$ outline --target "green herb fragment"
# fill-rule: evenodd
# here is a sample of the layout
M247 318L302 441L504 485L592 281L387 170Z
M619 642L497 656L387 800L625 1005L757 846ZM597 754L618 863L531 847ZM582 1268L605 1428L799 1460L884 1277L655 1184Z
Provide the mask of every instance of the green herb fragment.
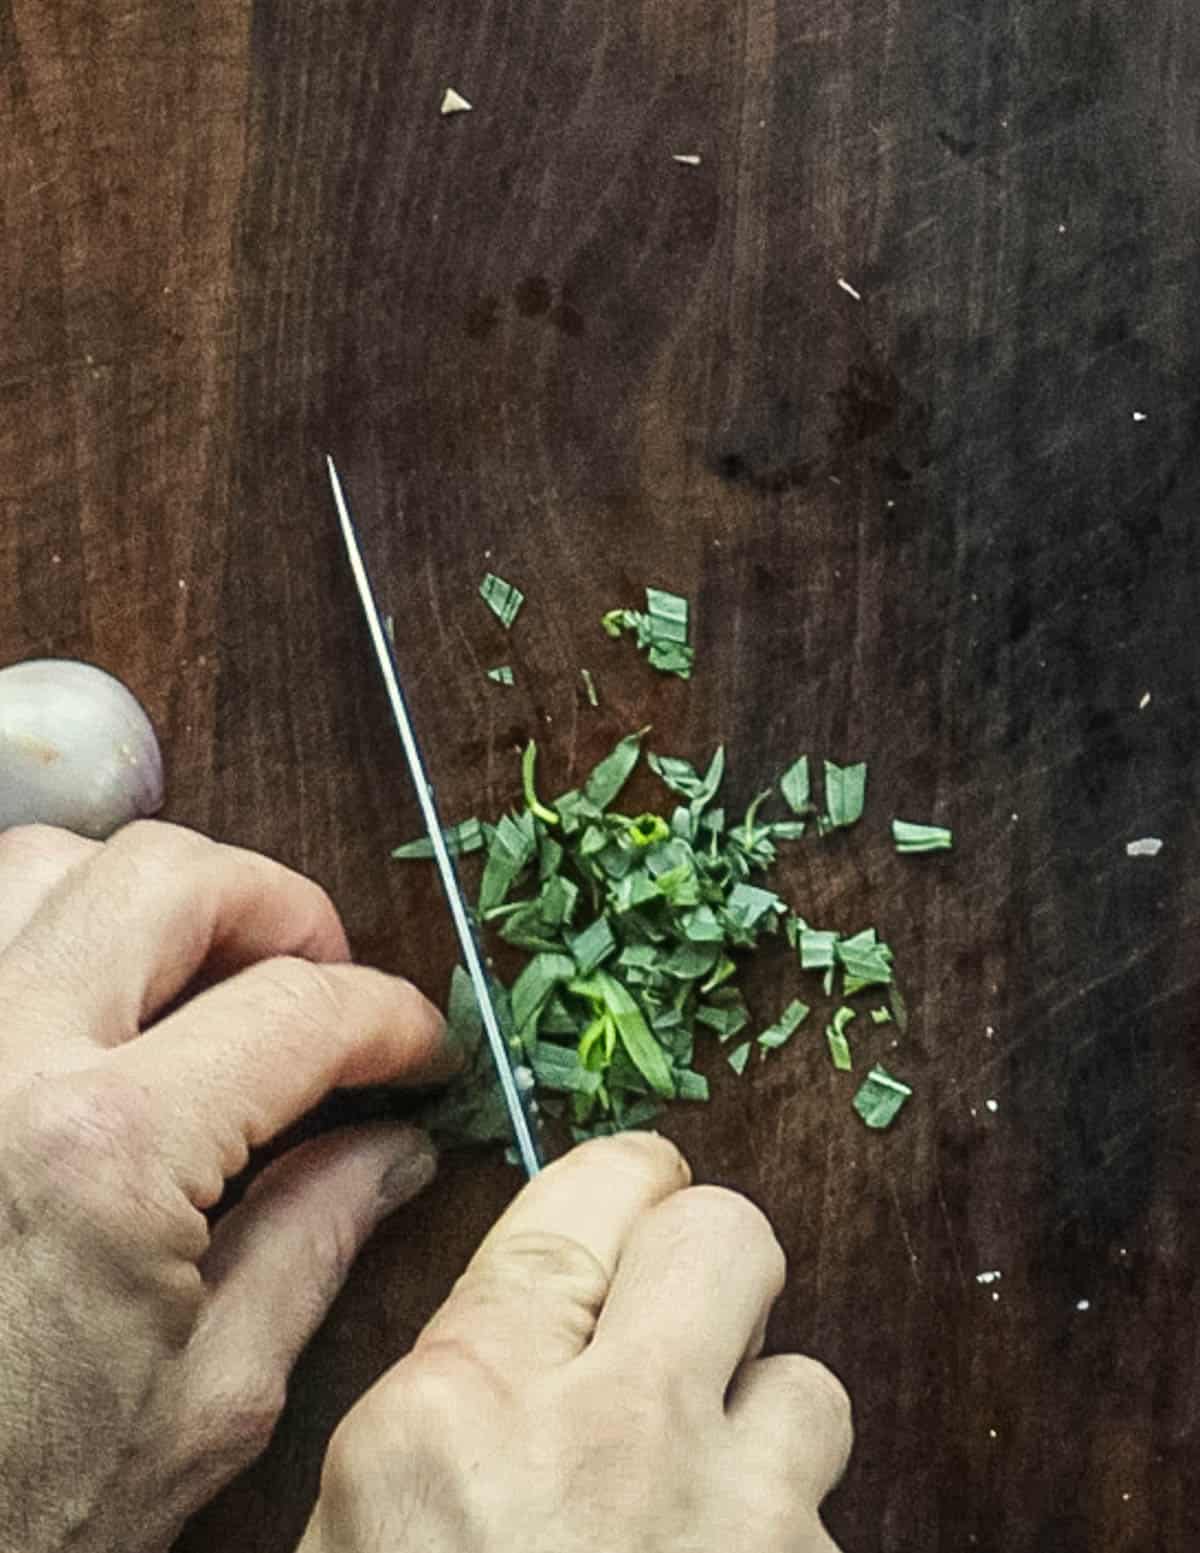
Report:
M481 850L485 844L484 828L478 818L472 818L443 829L443 835L448 851L453 855L461 855ZM391 857L397 860L414 860L429 859L433 857L433 845L429 836L417 838L392 850Z
M587 802L600 811L607 809L618 796L639 761L642 740L647 729L625 736L603 760L598 763L585 782L583 795Z
M785 801L794 814L805 815L811 812L809 763L807 756L802 756L786 770L780 780L780 789Z
M888 946L878 942L874 929L868 929L849 938L840 939L835 946L836 957L845 972L845 990L848 995L868 985L892 983L892 955Z
M773 892L743 883L738 883L733 887L726 901L725 909L728 920L738 929L751 930L769 914L773 919L786 910L785 904L779 896Z
M528 812L546 824L555 825L559 823L558 815L539 802L535 789L535 775L537 752L536 742L530 740L523 753L522 764L523 790Z
M953 835L951 830L942 827L908 822L894 818L892 825L892 832L897 851L902 854L911 853L922 853L953 849Z
M482 1021L471 979L462 966L456 966L451 978L447 1008L447 1044L463 1058L462 1074L453 1084L420 1109L415 1120L444 1145L469 1145L503 1141L511 1135L508 1114L483 1033ZM496 989L499 1010L506 1005L500 989Z
M851 826L860 819L864 809L867 769L865 762L843 767L827 760L824 762L826 818L828 828L843 828Z
M790 1002L777 1022L760 1033L757 1044L765 1050L773 1050L784 1046L807 1017L810 1011L809 1005L797 999Z
M725 762L724 746L719 746L705 774L702 778L690 763L680 758L648 754L648 763L651 769L669 788L692 801L692 813L697 814L710 802L718 789L723 778Z
M875 1065L853 1099L854 1109L870 1129L881 1130L890 1127L905 1104L912 1094L911 1088L891 1075L881 1066Z
M514 676L511 666L503 665L487 670L487 678L494 683L509 687L514 686Z
M687 601L683 597L653 588L646 588L646 612L624 609L614 609L603 615L601 623L606 633L615 638L627 630L635 633L639 648L646 652L651 665L661 672L675 674L684 679L690 678L695 654L688 642L689 614Z
M524 601L524 596L519 589L493 573L488 572L482 580L479 590L481 596L506 629L511 627Z
M851 1071L853 1066L851 1052L845 1032L848 1025L856 1017L855 1010L843 1005L836 1012L831 1023L826 1027L826 1035L834 1066L841 1071Z
M617 944L607 917L602 915L569 940L570 951L582 976L589 976L615 952Z
M606 971L598 971L588 984L596 986L605 1009L611 1017L625 1050L633 1064L655 1092L670 1099L675 1093L670 1069L662 1049L654 1037L636 1001L624 986Z
M705 1076L692 1070L685 1069L676 1072L676 1097L681 1100L696 1102L707 1102L710 1097L709 1083Z
M771 839L788 841L802 839L808 827L804 821L784 821L780 822L773 822L769 827Z
M741 1032L749 1022L749 1012L742 1002L728 1006L712 1005L702 1005L697 1009L695 1017L697 1022L712 1030L723 1043Z
M819 969L831 969L835 963L837 935L830 931L819 931L811 929L798 918L798 946L801 967L806 970Z
M600 704L598 694L593 676L588 669L584 668L580 671L584 683L585 691L589 705L593 708L598 708Z
M723 943L725 938L725 930L710 905L702 905L686 913L682 920L682 928L688 940L693 943Z
M727 1060L729 1065L737 1074L742 1075L747 1065L751 1050L751 1043L747 1041L736 1047L727 1054Z
M870 1016L873 1022L877 1025L884 1025L892 1022L892 1015L889 1009L885 1006L880 1006L870 1009Z
M603 1077L600 1073L588 1070L580 1063L577 1051L542 1041L534 1047L530 1060L534 1074L539 1084L556 1091L594 1096L603 1084Z
M526 1045L544 1006L559 984L569 982L576 974L576 966L572 957L560 953L546 952L535 955L518 975L511 992L512 1015L518 1034Z
M537 840L534 817L529 813L519 816L504 815L493 829L489 838L488 852L478 897L478 909L483 916L503 903L512 887L536 854Z
M736 973L736 964L727 956L722 956L718 961L712 972L706 979L699 989L702 995L706 995L718 988Z

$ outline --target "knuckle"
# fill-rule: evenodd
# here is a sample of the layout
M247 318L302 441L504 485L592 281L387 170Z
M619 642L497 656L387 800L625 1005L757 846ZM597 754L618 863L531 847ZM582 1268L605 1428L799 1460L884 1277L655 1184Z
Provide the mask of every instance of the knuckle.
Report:
M842 1445L847 1455L853 1442L853 1406L847 1390L835 1374L821 1362L807 1355L791 1354L774 1356L769 1362L778 1369L781 1379L792 1390L796 1405L817 1423L821 1429Z
M595 1256L582 1244L562 1235L530 1230L509 1236L480 1258L475 1276L500 1281L520 1294L534 1295L547 1291L557 1294L569 1294L584 1303L599 1306L607 1293L608 1277Z
M341 1443L348 1462L359 1462L382 1442L411 1449L450 1444L461 1435L464 1420L490 1416L511 1398L506 1381L464 1341L450 1336L430 1341L423 1337L412 1351L348 1414Z
M217 845L196 831L158 820L137 819L122 827L107 844L109 852L128 857L137 863L152 862L169 868L208 858Z
M89 854L94 844L88 842L68 831L47 824L33 823L0 831L0 867L24 868L30 864L69 864Z
M205 1431L210 1437L220 1439L232 1462L246 1463L262 1452L269 1442L286 1402L286 1383L282 1377L267 1369L250 1364L225 1370L209 1392L204 1413L212 1425Z
M649 1185L656 1186L663 1182L677 1189L686 1186L691 1178L690 1168L679 1149L661 1134L642 1131L631 1131L614 1136L592 1139L574 1148L563 1160L571 1162L573 1168L592 1168L610 1173L615 1170L624 1175L644 1179Z
M26 1132L39 1157L49 1162L94 1162L99 1158L117 1160L128 1157L140 1163L153 1154L158 1136L149 1095L142 1087L114 1073L96 1069L32 1081L22 1093Z
M244 974L247 985L254 987L261 1003L278 1006L293 1020L301 1020L307 1025L340 1030L345 1009L345 993L337 975L329 968L297 956L280 956L261 963Z
M769 1220L763 1212L745 1196L729 1189L712 1186L698 1186L675 1195L660 1211L671 1216L677 1233L688 1238L695 1236L718 1242L739 1253L752 1252L769 1264L773 1282L782 1288L786 1272L786 1258Z
M527 1310L530 1320L551 1328L563 1338L584 1345L590 1337L607 1294L609 1280L603 1267L586 1247L562 1235L525 1230L479 1253L459 1282L455 1294L460 1306Z

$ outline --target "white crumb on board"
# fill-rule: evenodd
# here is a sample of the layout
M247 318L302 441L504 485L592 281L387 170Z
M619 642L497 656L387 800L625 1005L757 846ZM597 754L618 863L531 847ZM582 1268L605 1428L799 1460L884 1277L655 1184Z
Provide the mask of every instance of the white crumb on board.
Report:
M693 153L680 153L672 155L672 160L679 164L691 167L697 167L701 165L702 159L700 155Z
M1132 414L1132 418L1135 423L1141 423L1146 421L1148 417L1144 412L1134 411Z
M1139 710L1144 710L1150 705L1152 697L1150 691L1146 691L1139 700Z
M994 1114L999 1111L998 1102L994 1099L989 1098L985 1102L986 1109L991 1113Z
M1164 844L1161 838L1153 837L1145 837L1126 843L1126 854L1130 857L1156 857L1161 851Z
M862 301L862 294L847 280L843 277L837 277L837 285L856 301Z
M1003 1276L1001 1270L990 1270L981 1272L976 1275L976 1282L982 1285L988 1285L1000 1281Z
M472 104L456 90L451 87L447 87L442 100L440 110L441 114L445 116L472 111Z
M1090 1300L1083 1299L1078 1301L1075 1308L1079 1312L1086 1312L1090 1310L1091 1306Z

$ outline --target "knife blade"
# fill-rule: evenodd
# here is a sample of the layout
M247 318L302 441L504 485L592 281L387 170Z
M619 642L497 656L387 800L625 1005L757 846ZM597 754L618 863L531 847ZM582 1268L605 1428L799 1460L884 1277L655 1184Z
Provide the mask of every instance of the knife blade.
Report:
M474 992L510 1121L517 1153L527 1178L532 1179L542 1168L541 1152L524 1093L517 1078L511 1053L502 1031L469 909L459 882L400 681L393 648L379 611L356 529L334 461L327 455L328 474L350 565L426 829L463 958Z

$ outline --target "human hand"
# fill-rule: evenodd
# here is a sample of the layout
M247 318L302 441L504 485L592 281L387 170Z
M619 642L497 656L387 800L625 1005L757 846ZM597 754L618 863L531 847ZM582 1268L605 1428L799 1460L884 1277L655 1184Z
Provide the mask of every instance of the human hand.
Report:
M168 1547L183 1520L265 1447L281 1407L290 1366L327 1310L359 1248L379 1219L424 1186L435 1172L432 1146L416 1129L382 1125L330 1134L281 1155L210 1234L205 1215L250 1155L335 1087L446 1076L441 1017L408 983L352 965L339 918L321 889L277 864L171 826L138 822L103 846L39 826L0 834L0 1399L0 1548L28 1553L154 1553ZM202 973L208 988L180 1001Z
M796 1355L760 1358L768 1311L784 1285L784 1257L765 1217L744 1198L724 1190L688 1187L688 1167L671 1145L650 1134L629 1134L585 1144L554 1164L524 1190L493 1230L412 1351L367 1392L335 1432L324 1467L321 1496L298 1553L680 1553L837 1553L818 1517L819 1505L844 1468L851 1442L849 1405L840 1385L822 1366Z

